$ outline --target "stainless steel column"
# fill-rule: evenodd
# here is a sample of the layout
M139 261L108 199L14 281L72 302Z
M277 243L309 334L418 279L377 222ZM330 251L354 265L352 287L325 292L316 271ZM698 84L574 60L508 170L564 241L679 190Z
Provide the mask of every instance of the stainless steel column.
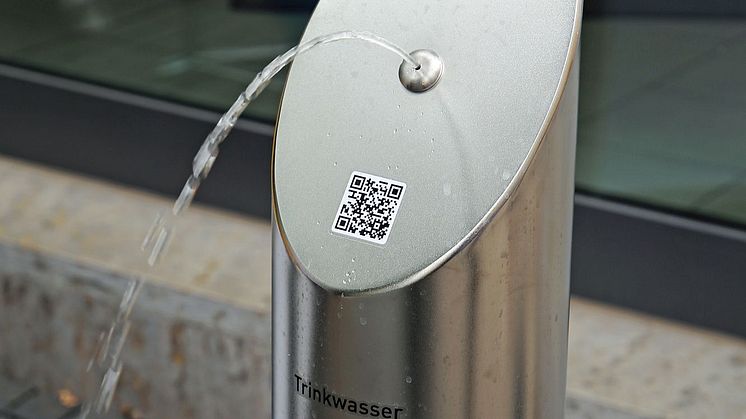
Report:
M577 96L576 50L579 32L580 4L573 1L461 1L426 2L321 0L304 37L340 30L371 30L410 49L429 48L441 56L446 67L439 85L424 93L410 93L398 83L398 59L369 45L346 43L315 50L296 62L287 81L276 135L273 165L273 417L331 419L360 417L444 419L477 418L562 418L565 392L570 247ZM353 172L363 172L407 185L385 243L344 234L334 227Z

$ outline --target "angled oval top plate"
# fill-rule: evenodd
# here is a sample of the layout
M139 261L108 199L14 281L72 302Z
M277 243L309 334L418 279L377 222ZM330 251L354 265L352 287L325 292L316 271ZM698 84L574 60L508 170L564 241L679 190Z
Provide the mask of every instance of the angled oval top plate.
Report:
M538 140L562 89L577 39L579 10L575 0L532 1L450 0L435 2L321 0L308 26L303 40L342 30L370 31L400 45L404 50L431 49L441 56L445 69L438 85L425 93L411 93L398 82L399 58L391 52L359 40L344 41L317 48L296 59L288 77L276 131L273 168L274 214L287 248L299 267L319 285L333 290L350 293L395 287L425 270L462 242L500 200ZM365 198L350 190L354 172L370 176ZM385 197L387 182L406 186L398 202ZM375 212L385 218L396 204L392 225L376 227ZM342 235L346 222L356 222L358 227L370 226L372 230ZM346 202L351 220L340 220L338 213ZM379 230L386 228L384 241Z

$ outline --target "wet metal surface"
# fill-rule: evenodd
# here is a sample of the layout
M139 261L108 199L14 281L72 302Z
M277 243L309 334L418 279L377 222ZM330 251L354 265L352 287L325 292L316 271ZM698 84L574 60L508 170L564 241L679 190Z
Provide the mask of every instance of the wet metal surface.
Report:
M0 415L2 419L62 419L58 404L60 389L80 396L85 367L99 332L107 326L125 287L127 252L134 247L158 205L171 202L119 187L0 158L0 245L0 406L7 410L7 404L29 389L38 388L37 402L22 405ZM172 256L191 263L167 268L149 281L134 312L132 335L125 352L121 390L112 410L118 419L221 418L268 419L270 402L269 369L269 307L253 290L262 295L269 286L269 264L254 264L261 256L252 246L269 253L269 223L249 229L247 219L199 209L192 214L207 227L183 232ZM746 341L575 298L570 307L567 419L710 418L741 418L746 412ZM194 259L195 241L209 236L213 253L208 259ZM75 399L66 394L65 399L74 406ZM127 214L133 222L123 222Z

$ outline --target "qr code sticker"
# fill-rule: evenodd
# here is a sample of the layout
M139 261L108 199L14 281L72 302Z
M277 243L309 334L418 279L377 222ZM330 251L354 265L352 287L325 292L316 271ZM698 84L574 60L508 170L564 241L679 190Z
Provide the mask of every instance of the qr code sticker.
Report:
M354 171L351 175L338 209L332 228L333 232L381 245L387 242L393 224L406 188L405 183L365 173Z

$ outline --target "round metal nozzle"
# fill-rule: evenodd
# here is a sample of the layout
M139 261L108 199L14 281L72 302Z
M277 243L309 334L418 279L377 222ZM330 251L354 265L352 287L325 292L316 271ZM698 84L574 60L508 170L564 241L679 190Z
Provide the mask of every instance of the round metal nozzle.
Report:
M410 91L417 93L425 92L435 86L441 78L444 67L441 58L433 51L425 49L412 51L410 54L420 66L414 67L406 61L403 61L399 68L399 78L403 86Z

